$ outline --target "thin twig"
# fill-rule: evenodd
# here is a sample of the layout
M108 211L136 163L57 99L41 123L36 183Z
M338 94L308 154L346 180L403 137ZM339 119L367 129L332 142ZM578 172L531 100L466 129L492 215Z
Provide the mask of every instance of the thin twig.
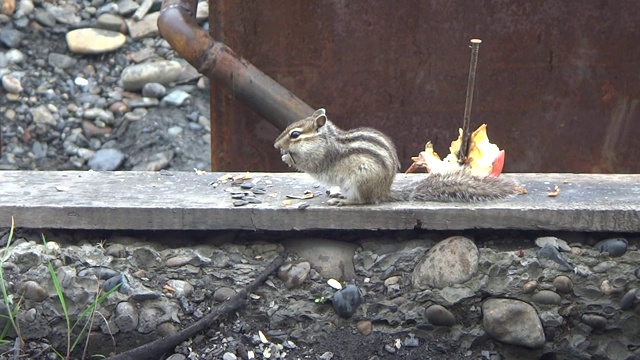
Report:
M248 294L254 291L274 272L283 264L286 258L286 254L277 256L254 281L210 313L192 325L175 334L158 339L152 342L108 358L107 360L152 359L158 359L163 354L174 349L178 345L184 341L211 326L214 321L219 317L233 312L245 306Z
M462 164L467 164L471 134L469 129L470 125L470 117L474 90L476 71L478 58L479 46L482 41L479 39L471 39L471 57L466 98L464 115L462 141L458 155L458 161Z

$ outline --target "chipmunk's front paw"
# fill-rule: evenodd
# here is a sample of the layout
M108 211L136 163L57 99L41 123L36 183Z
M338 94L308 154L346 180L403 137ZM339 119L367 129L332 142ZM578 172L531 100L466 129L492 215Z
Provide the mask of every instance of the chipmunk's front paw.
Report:
M339 186L332 186L327 189L327 194L328 194L330 198L344 198L344 197L341 192L341 190Z
M333 206L341 206L348 205L348 203L346 200L338 198L332 198L327 201L328 205Z

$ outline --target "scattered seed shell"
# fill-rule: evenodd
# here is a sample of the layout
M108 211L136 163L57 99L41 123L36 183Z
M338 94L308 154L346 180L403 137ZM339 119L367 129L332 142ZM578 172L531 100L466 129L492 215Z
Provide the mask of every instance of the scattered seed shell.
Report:
M303 210L309 207L310 205L310 204L306 202L303 202L298 205L298 209Z
M560 193L560 188L556 185L554 188L554 190L548 189L547 197L557 197Z
M337 290L342 290L343 286L342 285L338 280L334 279L329 279L327 282L328 285L333 288Z
M269 342L268 340L262 331L260 331L259 329L258 334L260 338L261 342L265 344Z
M301 196L299 195L286 195L287 198L293 199L304 200L309 199L314 197L314 194L310 192L309 193L305 192L305 194Z
M256 204L262 203L263 202L259 199L253 196L245 196L244 199L246 201L249 203Z
M252 189L254 186L255 185L251 182L244 182L239 186L243 189Z

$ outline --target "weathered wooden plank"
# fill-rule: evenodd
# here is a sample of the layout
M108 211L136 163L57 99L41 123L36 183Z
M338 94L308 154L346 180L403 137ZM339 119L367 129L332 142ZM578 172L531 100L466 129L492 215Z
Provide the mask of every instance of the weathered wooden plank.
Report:
M319 186L305 174L291 173L253 173L252 177L271 181L266 195L258 195L263 202L234 208L228 189L230 184L211 186L222 174L210 173L199 175L194 173L122 172L52 172L0 171L0 226L8 226L12 215L16 220L17 226L31 228L102 229L236 229L259 230L324 229L412 229L416 227L438 230L469 229L503 229L640 232L640 175L550 174L510 174L527 188L528 194L501 201L476 204L444 203L393 203L367 206L333 207L326 205L326 195L308 200L310 206L302 211L297 208L298 200L293 200L291 207L283 204L286 194L300 195L306 189L324 192L325 187ZM398 182L414 181L425 174L399 175ZM560 196L552 198L547 196L547 189L557 185L561 188Z

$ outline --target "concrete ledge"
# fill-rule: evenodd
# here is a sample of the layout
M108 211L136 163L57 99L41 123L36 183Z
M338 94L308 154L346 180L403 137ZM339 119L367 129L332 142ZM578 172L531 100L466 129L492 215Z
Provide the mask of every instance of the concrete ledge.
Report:
M0 171L0 227L9 226L13 215L18 227L29 228L164 230L240 229L253 230L362 229L412 229L416 227L437 230L490 229L640 232L640 175L548 174L507 174L523 184L529 193L503 201L475 204L443 203L396 203L336 208L326 205L327 195L305 200L293 200L291 205L284 205L285 195L300 195L307 189L324 193L325 189L305 174L293 173L251 173L253 178L260 178L263 184L268 180L267 194L257 196L263 203L234 207L229 191L230 183L211 186L223 173L149 172L58 172ZM404 182L416 180L425 174L400 175L396 181ZM547 197L547 190L557 185L562 189L559 197ZM296 206L303 201L311 205L302 211Z

